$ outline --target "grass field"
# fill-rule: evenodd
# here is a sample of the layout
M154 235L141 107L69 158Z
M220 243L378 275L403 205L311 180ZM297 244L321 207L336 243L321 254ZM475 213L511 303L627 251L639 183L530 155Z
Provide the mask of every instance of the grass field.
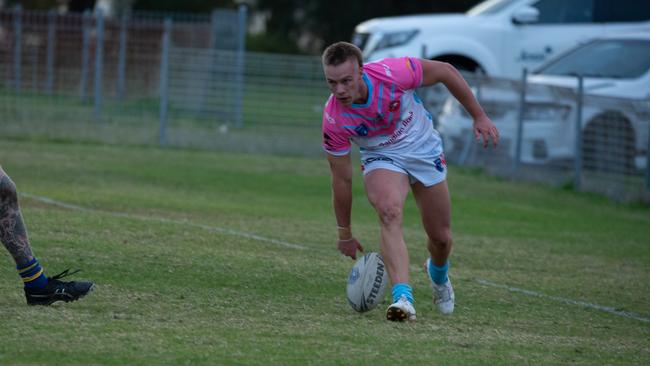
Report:
M384 307L359 315L345 301L345 283L352 261L339 255L334 246L335 222L331 213L328 168L323 159L228 154L202 151L0 140L0 163L22 191L21 203L35 253L51 276L69 267L84 270L75 277L95 280L98 288L83 301L49 307L26 307L18 275L7 253L0 268L0 365L305 365L450 365L570 365L650 365L650 208L619 205L599 197L538 186L503 181L452 166L449 180L452 193L455 244L451 273L457 296L456 312L447 318L434 311L427 281L420 266L427 254L415 204L410 197L405 212L405 236L409 247L418 321L404 324L384 321ZM374 213L364 197L360 176L355 177L353 226L367 250L378 251L378 229Z

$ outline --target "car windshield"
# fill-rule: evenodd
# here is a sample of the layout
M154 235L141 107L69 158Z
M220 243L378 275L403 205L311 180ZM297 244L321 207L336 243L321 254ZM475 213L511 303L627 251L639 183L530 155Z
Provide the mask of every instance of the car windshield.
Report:
M504 8L508 6L516 0L489 0L480 3L473 7L466 13L468 16L472 16L487 15L496 13L500 11Z
M650 40L633 40L602 40L589 43L575 49L539 69L536 74L544 74L570 76L582 75L586 77L626 79L636 78L647 72L650 67Z

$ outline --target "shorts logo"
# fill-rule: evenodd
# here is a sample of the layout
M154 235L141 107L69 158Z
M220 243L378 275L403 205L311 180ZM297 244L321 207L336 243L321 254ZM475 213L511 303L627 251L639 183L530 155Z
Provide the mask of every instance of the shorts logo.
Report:
M387 162L392 164L393 162L394 161L390 158L386 157L380 157L374 157L368 158L362 161L361 170L362 172L365 171L365 167L370 164L377 161L382 161Z
M384 161L392 163L393 161L393 160L387 157L374 157L363 160L365 165L366 163L366 165L376 161Z
M355 128L355 132L360 136L366 136L368 133L368 128L365 124L361 124Z
M390 112L394 112L398 110L399 110L400 106L400 101L398 100L394 100L396 101L393 101L389 104L389 108L388 108Z
M440 157L435 160L434 159L435 169L442 173L444 170L446 163L444 159L444 157Z

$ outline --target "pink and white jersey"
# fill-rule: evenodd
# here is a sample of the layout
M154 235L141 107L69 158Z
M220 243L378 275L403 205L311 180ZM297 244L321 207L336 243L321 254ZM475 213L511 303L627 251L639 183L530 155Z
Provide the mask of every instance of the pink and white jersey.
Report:
M369 89L367 103L344 106L331 94L324 108L322 125L323 135L323 147L328 153L339 156L348 154L351 148L351 141L355 142L362 151L394 151L418 147L442 151L439 134L433 129L432 116L424 107L415 90L422 82L422 67L419 59L408 57L390 58L365 64L363 68L363 80Z

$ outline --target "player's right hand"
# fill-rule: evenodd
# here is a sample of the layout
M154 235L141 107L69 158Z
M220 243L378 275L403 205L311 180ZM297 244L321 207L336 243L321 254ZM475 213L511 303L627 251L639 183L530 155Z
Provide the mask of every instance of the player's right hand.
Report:
M356 238L352 237L352 238L344 240L338 240L337 246L340 252L345 255L356 261L356 256L357 250L363 252L364 250L361 244Z

